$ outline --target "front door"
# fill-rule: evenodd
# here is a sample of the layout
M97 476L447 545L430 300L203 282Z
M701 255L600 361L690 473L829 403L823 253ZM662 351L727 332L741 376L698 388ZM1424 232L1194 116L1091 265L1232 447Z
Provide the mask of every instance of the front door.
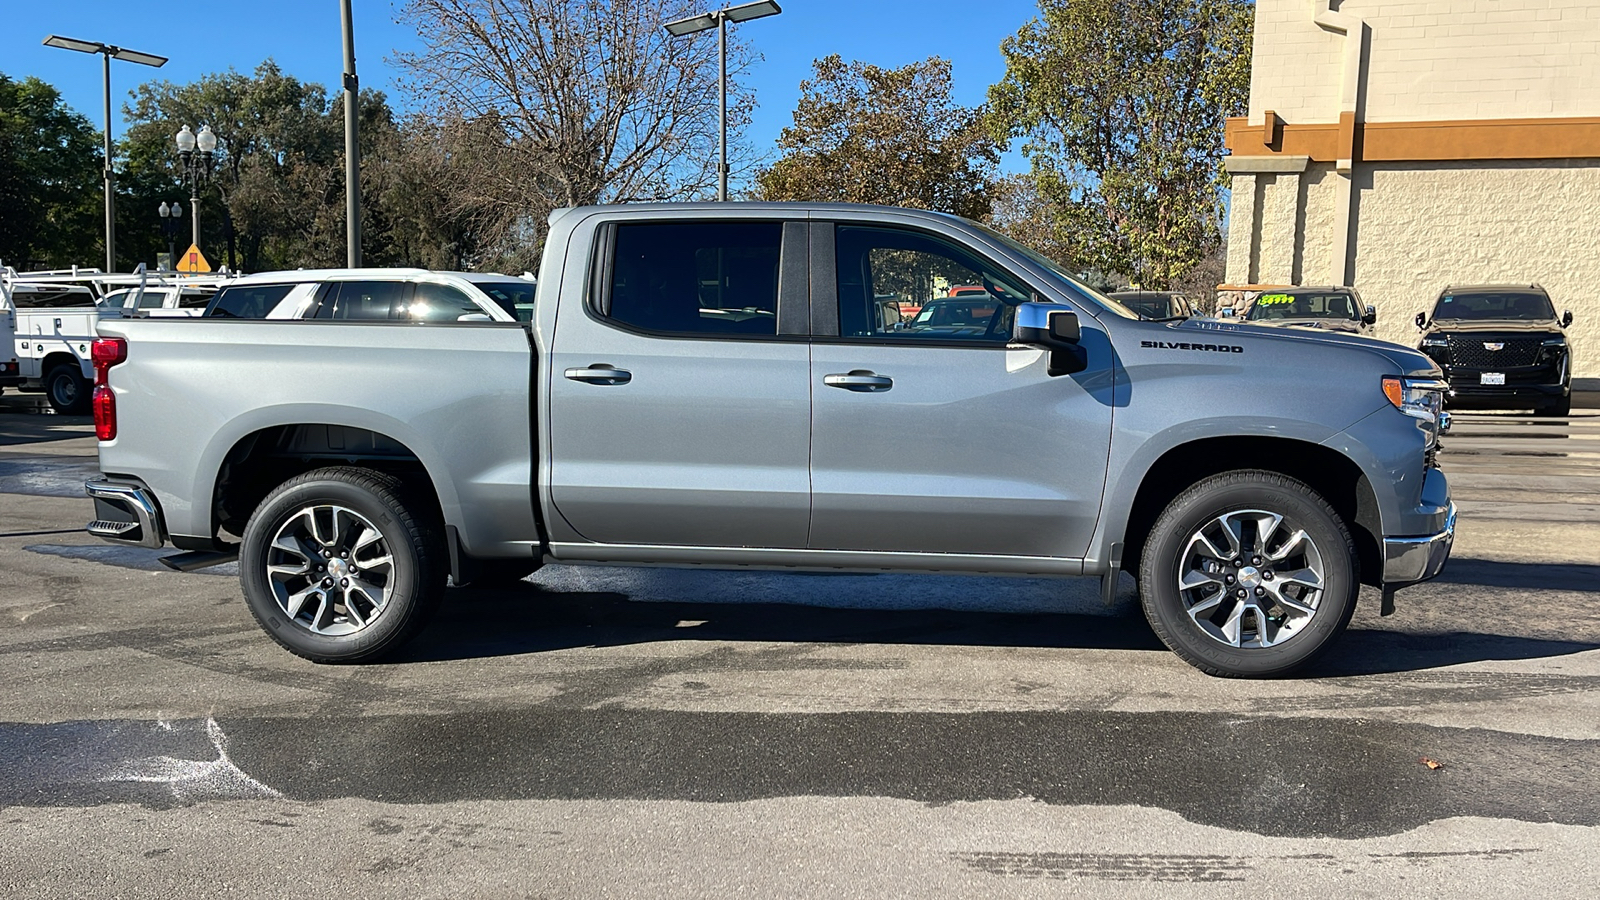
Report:
M741 547L805 548L809 513L809 353L805 339L780 337L780 316L797 319L792 330L804 330L806 249L804 225L772 219L739 222L629 221L601 227L602 252L589 309L563 308L554 333L550 403L551 489L555 510L582 538L601 543ZM779 266L786 257L800 266Z
M1072 376L1049 377L1047 354L1040 350L1007 348L1016 304L1030 297L1021 280L950 240L918 231L839 224L835 236L839 318L837 339L817 336L810 370L814 398L812 448L813 510L809 547L817 549L1082 557L1097 521L1107 466L1111 419L1109 348L1091 316L1082 316L1090 369ZM884 321L887 308L908 310L903 322Z

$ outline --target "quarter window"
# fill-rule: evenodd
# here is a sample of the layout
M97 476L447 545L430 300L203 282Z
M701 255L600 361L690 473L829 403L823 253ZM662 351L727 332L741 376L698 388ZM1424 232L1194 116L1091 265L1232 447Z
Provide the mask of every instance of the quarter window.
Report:
M782 231L782 222L723 223L623 224L617 226L609 287L608 317L622 324L650 331L689 335L721 336L730 335L772 336L777 334L778 277Z
M264 319L271 311L293 288L293 284L273 284L269 285L235 285L224 288L215 295L208 306L204 315L208 317L223 317L253 319Z
M956 245L921 233L891 229L841 226L836 231L838 292L841 336L915 340L944 340L1005 342L1010 339L1017 305L1027 299L1027 291L1011 276Z

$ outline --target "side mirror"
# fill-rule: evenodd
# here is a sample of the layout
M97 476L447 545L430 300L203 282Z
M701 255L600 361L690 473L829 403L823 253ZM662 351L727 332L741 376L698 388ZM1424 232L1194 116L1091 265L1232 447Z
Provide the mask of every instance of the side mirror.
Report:
M469 313L458 316L457 322L487 322L492 321L491 317L483 313Z
M1417 329L1425 329L1427 324L1427 315L1423 311L1416 314L1414 321Z
M1219 310L1219 318L1234 318L1236 315L1236 310L1232 307L1225 307Z
M1563 328L1570 326L1573 320L1573 313L1569 310L1564 312L1561 320L1561 324Z
M1375 324L1377 317L1376 311L1374 306L1370 304L1366 306L1361 322L1368 325Z
M1027 302L1019 305L1016 315L1013 343L1049 350L1051 355L1047 373L1052 377L1085 371L1088 364L1087 350L1080 345L1081 329L1077 313L1065 305L1039 302Z

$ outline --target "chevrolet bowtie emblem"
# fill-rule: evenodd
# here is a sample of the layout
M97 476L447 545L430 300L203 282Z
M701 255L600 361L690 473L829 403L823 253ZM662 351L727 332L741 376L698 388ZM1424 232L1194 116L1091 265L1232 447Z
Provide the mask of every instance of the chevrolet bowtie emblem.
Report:
M1504 343L1498 342L1485 342L1483 345L1486 350L1493 351L1499 351L1504 349Z

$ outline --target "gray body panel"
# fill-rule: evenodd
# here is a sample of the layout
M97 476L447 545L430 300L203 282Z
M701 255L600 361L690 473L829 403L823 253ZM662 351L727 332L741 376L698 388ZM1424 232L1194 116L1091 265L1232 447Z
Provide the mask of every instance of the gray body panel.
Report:
M517 326L429 327L335 323L118 320L102 327L130 341L129 361L111 370L124 433L101 446L102 471L141 480L155 491L171 534L208 536L218 466L235 443L256 430L278 424L327 423L370 429L404 444L422 461L467 552L484 557L517 556L541 546L548 559L580 562L1097 575L1110 569L1141 482L1161 457L1208 438L1254 436L1325 446L1355 461L1372 483L1385 538L1438 533L1448 513L1448 486L1426 472L1423 434L1381 392L1382 377L1438 372L1416 351L1359 337L1207 321L1167 324L1127 319L1019 252L951 216L868 207L759 204L691 204L584 208L555 214L544 250L530 341ZM603 223L642 219L723 220L811 220L810 317L833 302L828 221L896 224L944 235L1003 265L1046 300L1077 309L1090 365L1078 374L1051 378L1041 350L853 342L823 333L748 340L670 338L622 330L588 309L596 232ZM894 378L892 390L863 394L824 386L825 375L865 368ZM599 363L629 371L627 384L574 381L564 373Z
M529 555L539 542L529 494L529 344L526 332L515 324L435 327L380 323L246 321L221 319L105 319L101 335L129 339L128 361L111 369L109 382L118 400L118 439L100 443L100 469L109 476L131 475L156 492L169 534L204 537L213 535L212 498L221 463L235 444L260 429L289 424L325 424L367 429L399 441L423 463L436 489L447 524L456 525L469 552L487 556Z

